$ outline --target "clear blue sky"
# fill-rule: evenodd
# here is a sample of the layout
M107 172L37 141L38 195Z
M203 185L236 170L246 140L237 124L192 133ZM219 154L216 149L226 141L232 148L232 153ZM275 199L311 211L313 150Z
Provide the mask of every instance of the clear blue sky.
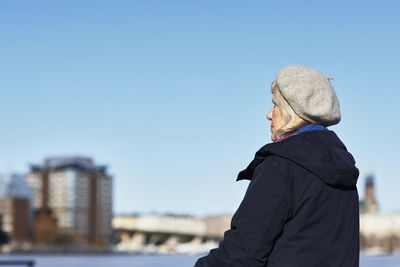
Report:
M236 211L249 182L235 182L237 172L246 167L260 147L270 141L269 123L264 117L271 107L270 85L279 69L289 64L301 64L313 67L334 78L333 82L342 108L342 123L331 128L338 134L355 157L361 173L358 185L362 199L365 175L375 173L377 180L377 198L384 212L400 211L399 140L400 5L398 1L97 1L0 1L0 171L27 173L31 163L41 163L46 156L79 155L93 157L98 164L107 164L114 179L114 209L116 213L139 212L166 212L189 213L201 216Z

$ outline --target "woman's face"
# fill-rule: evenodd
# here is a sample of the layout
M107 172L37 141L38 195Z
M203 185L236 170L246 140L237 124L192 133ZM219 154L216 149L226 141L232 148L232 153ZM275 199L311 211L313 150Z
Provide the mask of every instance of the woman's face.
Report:
M278 105L276 103L274 98L272 101L272 102L274 105L267 115L267 119L271 121L271 128L270 126L271 133L271 137L272 141L274 141L278 139L277 135L277 131L284 125L284 122L281 111Z

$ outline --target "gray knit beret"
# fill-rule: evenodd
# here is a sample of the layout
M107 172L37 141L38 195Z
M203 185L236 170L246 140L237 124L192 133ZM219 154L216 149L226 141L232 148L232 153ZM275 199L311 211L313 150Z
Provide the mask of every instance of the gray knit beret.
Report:
M335 92L329 78L320 72L312 68L299 65L293 65L282 68L276 75L276 82L279 89L283 96L295 112L302 118L314 124L320 124L324 126L328 126L336 124L340 121L341 116L339 103Z

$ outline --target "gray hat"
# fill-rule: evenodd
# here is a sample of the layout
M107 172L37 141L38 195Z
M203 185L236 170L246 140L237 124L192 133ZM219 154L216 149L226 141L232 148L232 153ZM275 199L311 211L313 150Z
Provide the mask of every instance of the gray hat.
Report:
M276 74L276 82L279 89L283 96L295 112L302 118L314 124L320 124L324 126L328 126L336 124L340 121L341 117L340 108L338 100L330 80L331 79L315 69L309 67L298 65L292 65L283 68Z

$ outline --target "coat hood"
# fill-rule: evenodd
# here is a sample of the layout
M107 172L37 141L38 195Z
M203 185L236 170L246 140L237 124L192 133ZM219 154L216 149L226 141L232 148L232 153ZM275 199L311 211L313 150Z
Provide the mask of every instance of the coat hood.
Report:
M333 131L327 130L319 130L315 131L309 131L298 134L274 143L267 144L257 151L254 159L247 168L239 173L237 180L247 179L251 181L255 168L266 158L272 155L287 159L302 167L312 173L325 183L333 186L344 187L352 187L356 185L359 174L359 170L355 166L355 161L353 157L347 150L345 146Z

